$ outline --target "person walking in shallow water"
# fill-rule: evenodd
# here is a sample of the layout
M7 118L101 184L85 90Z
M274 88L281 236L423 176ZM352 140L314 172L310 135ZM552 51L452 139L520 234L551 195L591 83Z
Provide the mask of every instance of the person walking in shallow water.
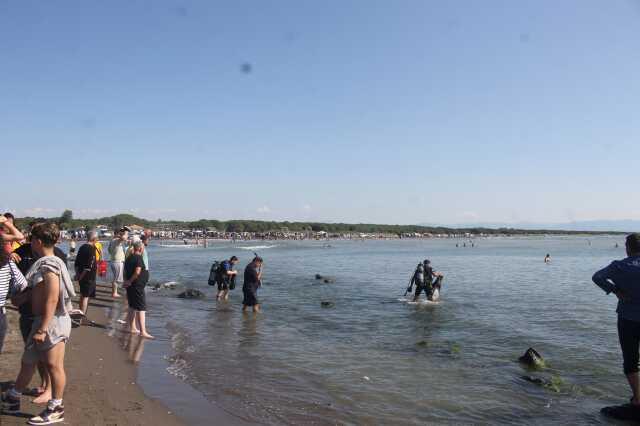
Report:
M243 302L243 312L244 312L251 307L254 313L260 312L260 304L257 295L257 291L261 284L262 274L261 269L263 262L262 257L256 256L246 267L244 272L243 295L244 295Z
M639 376L640 348L640 233L636 233L626 236L626 248L627 258L620 260L614 261L608 266L596 272L592 278L594 283L608 294L613 293L618 299L617 310L618 318L617 323L619 340L623 357L623 370L633 394L630 404L640 410L640 380Z

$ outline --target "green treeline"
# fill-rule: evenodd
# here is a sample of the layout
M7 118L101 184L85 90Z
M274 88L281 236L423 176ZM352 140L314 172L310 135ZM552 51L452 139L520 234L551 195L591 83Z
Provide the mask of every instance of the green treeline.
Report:
M17 219L18 226L25 229L29 223L39 221L52 220L56 222L64 229L92 228L98 225L105 225L111 229L116 229L126 225L135 224L156 230L215 229L219 231L234 232L251 232L286 231L293 232L324 231L330 233L372 233L399 234L420 233L443 234L462 234L466 233L477 234L539 235L546 234L609 234L605 232L561 231L555 230L527 230L507 228L492 229L488 228L455 228L406 225L357 224L335 223L305 222L284 222L249 220L234 220L224 221L204 219L196 221L164 221L160 219L152 221L134 216L130 214L120 214L112 216L94 219L76 219L70 210L66 210L59 218L40 218L26 217Z

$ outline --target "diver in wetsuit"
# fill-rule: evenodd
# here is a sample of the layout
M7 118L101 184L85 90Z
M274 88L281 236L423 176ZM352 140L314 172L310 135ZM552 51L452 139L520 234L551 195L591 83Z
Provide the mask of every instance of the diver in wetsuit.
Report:
M422 270L424 279L423 280L422 285L416 285L416 289L413 301L417 302L422 291L424 291L426 296L427 300L433 300L434 282L433 278L436 277L436 283L439 283L443 276L441 273L434 271L429 260L425 259L423 263L418 267L422 266ZM419 270L417 268L416 272Z

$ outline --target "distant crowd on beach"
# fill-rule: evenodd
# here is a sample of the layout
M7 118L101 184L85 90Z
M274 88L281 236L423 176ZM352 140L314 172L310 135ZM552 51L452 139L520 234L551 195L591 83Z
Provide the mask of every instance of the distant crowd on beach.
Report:
M42 413L27 420L30 425L45 425L64 421L64 406L63 399L66 382L64 363L66 344L71 334L72 327L93 323L88 318L89 300L96 297L96 281L98 275L106 275L107 254L112 275L111 288L114 300L120 299L119 289L126 291L126 298L122 298L127 317L119 320L124 326L123 331L153 340L146 327L146 306L145 287L149 279L149 258L146 249L150 236L145 232L130 238L127 226L117 230L105 249L98 239L98 232L93 228L71 236L68 255L56 246L61 240L60 228L53 222L32 223L26 233L15 227L13 214L6 213L0 217L0 238L2 245L0 253L0 355L7 330L6 305L8 299L19 309L19 328L25 345L19 370L13 386L1 395L1 412L9 414L20 413L22 395L34 396L34 404L47 404ZM40 386L34 389L28 388L37 369L40 376ZM71 301L76 295L74 281L78 282L80 296L78 307L74 308ZM85 240L76 252L76 241L79 237ZM68 262L73 260L73 275L68 271Z

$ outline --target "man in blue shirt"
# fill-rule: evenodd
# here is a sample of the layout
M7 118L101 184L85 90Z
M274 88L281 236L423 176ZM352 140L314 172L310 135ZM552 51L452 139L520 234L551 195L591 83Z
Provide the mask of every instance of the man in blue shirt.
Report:
M232 256L229 260L226 260L221 263L220 270L218 276L219 276L217 284L218 286L217 300L227 300L229 292L231 282L235 279L237 273L234 269L234 265L238 263L238 259L236 256Z
M640 346L640 233L636 233L626 236L626 246L627 258L613 262L593 275L593 281L608 294L613 293L618 297L617 311L618 315L618 334L623 357L623 369L633 393L631 404L640 407L640 393L639 364L640 356L639 352Z

